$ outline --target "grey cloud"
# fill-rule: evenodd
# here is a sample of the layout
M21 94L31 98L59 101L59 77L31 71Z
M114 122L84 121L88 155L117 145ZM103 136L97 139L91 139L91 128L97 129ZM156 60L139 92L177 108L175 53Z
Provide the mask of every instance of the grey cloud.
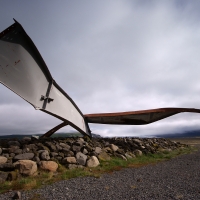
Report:
M74 100L84 113L105 112L114 112L156 108L163 107L199 107L200 82L199 78L200 70L199 65L200 61L199 54L200 36L199 11L200 5L199 1L128 1L89 1L85 2L73 1L68 1L58 4L54 2L44 3L39 3L24 2L23 7L16 6L16 2L12 5L6 2L7 14L3 9L0 15L3 20L0 25L2 30L12 23L10 19L14 16L23 26L36 45L55 79L58 83ZM155 133L178 132L191 128L192 129L199 128L198 121L199 115L186 115L182 114L147 126L121 126L91 125L92 129L100 134L111 135L133 134L146 135ZM41 131L49 129L60 121L45 115L33 115L29 120L26 115L26 108L19 117L11 121L14 127L23 132L22 126L17 126L25 120L24 130ZM28 106L25 101L24 105L21 100L2 86L0 90L0 105ZM0 130L6 130L6 124L0 125ZM8 108L5 113L12 113ZM31 113L37 112L32 108ZM31 124L38 124L38 126L31 126Z

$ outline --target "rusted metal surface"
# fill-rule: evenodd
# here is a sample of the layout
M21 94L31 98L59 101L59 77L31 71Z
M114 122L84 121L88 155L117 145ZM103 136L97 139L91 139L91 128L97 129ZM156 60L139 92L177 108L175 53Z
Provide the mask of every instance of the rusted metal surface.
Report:
M186 112L196 113L200 113L200 109L188 108L160 108L156 109L144 110L128 112L108 113L104 113L88 114L84 115L88 123L108 124L128 125L143 125L155 122L156 121L166 118L179 113Z
M55 81L51 75L48 68L36 47L30 38L26 33L23 28L19 23L15 21L15 23L1 33L0 34L0 82L25 100L33 106L33 107L56 117L70 125L81 133L83 134L90 135L90 132L86 123L84 117L82 113L78 107L74 102L66 93Z
M63 127L69 125L65 122L64 122L60 124L50 130L41 136L40 138L49 137L53 134L58 130L62 128Z

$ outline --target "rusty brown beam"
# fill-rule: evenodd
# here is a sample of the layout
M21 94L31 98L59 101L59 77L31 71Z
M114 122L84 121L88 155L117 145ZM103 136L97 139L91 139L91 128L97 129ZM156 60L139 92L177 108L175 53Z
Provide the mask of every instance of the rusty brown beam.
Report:
M108 113L103 113L85 114L84 116L88 124L89 123L107 124L126 125L143 125L155 122L156 121L169 117L176 114L184 112L195 113L200 113L200 109L188 108L160 108L156 109L143 110L135 111L124 112ZM51 136L54 132L66 125L64 122L63 123L55 127L42 136L43 137L47 137Z
M64 122L60 124L50 130L41 136L40 138L49 137L53 134L58 130L63 127L69 125L65 122Z
M188 108L159 108L157 109L143 110L126 112L108 113L102 113L88 114L84 115L84 116L88 123L110 124L133 125L143 125L155 122L156 121L166 118L179 113L185 112L196 113L200 113L200 109Z

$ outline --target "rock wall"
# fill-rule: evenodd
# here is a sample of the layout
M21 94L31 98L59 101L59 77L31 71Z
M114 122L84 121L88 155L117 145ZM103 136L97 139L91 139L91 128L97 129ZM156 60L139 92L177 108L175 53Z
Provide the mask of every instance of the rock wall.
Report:
M28 176L36 174L39 168L40 169L56 172L60 163L61 164L70 169L74 168L95 167L99 165L99 161L109 160L113 156L126 160L130 158L134 158L143 154L160 152L163 151L170 151L185 146L185 145L161 138L143 138L145 139L137 138L93 138L91 139L87 137L79 138L44 138L38 139L34 137L26 137L20 140L16 139L9 140L5 139L0 140L0 181L17 179L17 176L24 175Z

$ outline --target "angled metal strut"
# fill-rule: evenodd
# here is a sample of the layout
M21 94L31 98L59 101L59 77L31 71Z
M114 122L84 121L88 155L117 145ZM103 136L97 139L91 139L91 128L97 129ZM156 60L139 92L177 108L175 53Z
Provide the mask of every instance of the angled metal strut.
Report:
M127 125L145 125L171 116L183 112L200 113L200 109L188 108L165 108L115 113L100 113L84 115L75 103L69 96L56 82L53 78L41 55L29 36L26 33L22 26L15 20L15 23L0 33L0 83L1 83L14 92L29 103L36 109L47 113L63 121L61 124L55 127L41 137L49 137L56 131L64 126L69 125L71 126L84 135L92 136L88 123L110 124Z

